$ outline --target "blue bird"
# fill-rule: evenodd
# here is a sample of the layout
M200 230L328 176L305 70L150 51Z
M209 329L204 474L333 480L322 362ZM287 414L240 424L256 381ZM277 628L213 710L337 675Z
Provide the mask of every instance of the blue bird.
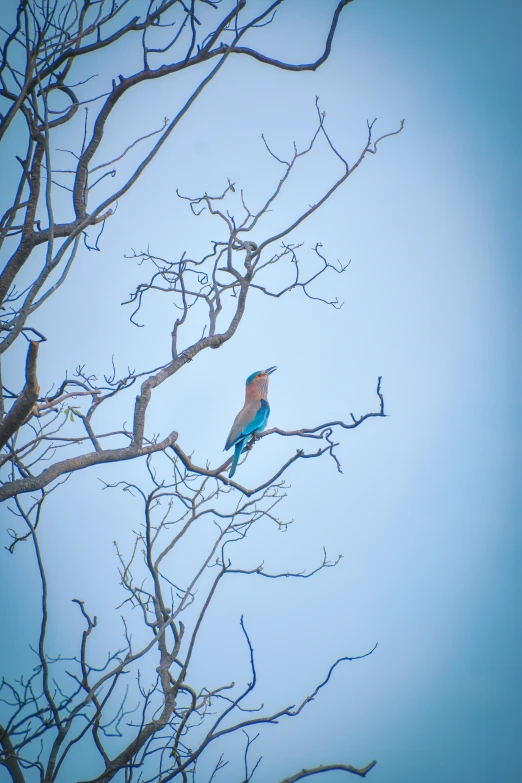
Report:
M269 376L278 368L274 366L262 371L255 372L246 379L246 390L244 406L238 414L235 419L225 445L225 451L235 445L235 449L229 474L229 478L233 478L239 458L248 439L262 432L266 426L270 411L267 396Z

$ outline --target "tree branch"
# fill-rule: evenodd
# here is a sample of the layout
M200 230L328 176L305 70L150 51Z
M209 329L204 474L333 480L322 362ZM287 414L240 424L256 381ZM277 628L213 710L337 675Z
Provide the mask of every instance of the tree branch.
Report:
M331 52L332 43L340 15L342 11L352 0L341 0L335 10L323 54L314 62L307 64L291 64L269 57L249 48L232 46L227 48L233 53L242 54L247 55L265 64L282 69L296 72L307 71L315 71L327 60ZM218 49L212 51L217 54L220 50L226 50L227 46L223 44ZM274 3L273 7L279 3Z
M370 770L378 763L374 760L365 767L363 768L357 768L350 765L341 764L323 765L313 768L307 769L303 769L299 772L291 776L284 779L279 783L294 783L307 777L319 774L323 774L332 771L345 771L357 775L364 778Z
M5 766L11 777L12 783L25 783L25 778L19 763L17 754L9 736L2 725L0 725L0 745L2 748L2 756L0 756L0 766Z
M9 439L20 427L25 421L30 414L37 401L39 393L39 387L36 372L38 352L40 341L30 341L26 359L26 363L25 374L26 380L24 388L22 392L0 424L0 448L6 445Z
M58 462L45 470L38 476L30 476L7 482L0 488L0 502L19 493L34 491L43 488L62 475L84 469L96 464L124 461L144 456L161 451L174 444L178 436L177 432L172 432L169 436L159 443L151 443L147 445L139 446L132 444L126 447L92 452Z

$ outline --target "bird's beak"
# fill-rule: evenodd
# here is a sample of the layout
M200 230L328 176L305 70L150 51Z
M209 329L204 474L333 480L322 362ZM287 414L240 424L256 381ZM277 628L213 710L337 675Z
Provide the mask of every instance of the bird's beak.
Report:
M277 370L277 366L273 366L268 368L265 370L265 373L269 375L273 373L273 372Z

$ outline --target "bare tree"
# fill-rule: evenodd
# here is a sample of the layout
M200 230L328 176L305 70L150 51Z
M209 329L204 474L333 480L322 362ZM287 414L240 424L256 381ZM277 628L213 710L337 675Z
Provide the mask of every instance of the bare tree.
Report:
M232 732L245 733L244 782L251 780L259 766L252 749L255 727L298 715L328 682L339 663L369 654L337 659L324 678L302 701L266 715L255 701L256 669L253 648L246 622L240 621L252 680L242 688L230 683L199 688L191 679L191 662L200 629L223 578L306 578L336 564L325 553L316 567L299 573L268 573L261 562L253 569L243 567L236 548L254 526L269 522L285 527L276 510L285 493L284 474L296 461L330 456L340 472L336 435L385 414L379 377L375 412L289 431L273 428L252 439L275 437L298 439L298 449L259 486L248 487L226 477L229 459L219 466L197 465L175 431L156 438L147 432L146 415L155 389L208 349L217 349L235 335L252 294L278 298L298 288L307 297L338 307L337 298L326 300L314 293L314 282L325 273L342 273L346 267L329 261L318 242L312 250L316 269L304 275L295 230L324 204L385 138L399 133L403 126L373 139L373 121L352 164L330 138L318 100L316 128L307 145L284 160L264 139L265 151L282 169L262 207L252 210L248 193L230 179L216 195L177 193L194 215L214 218L221 233L203 257L162 258L149 249L131 254L149 273L125 302L137 327L142 305L150 296L175 302L179 314L172 324L170 353L162 367L139 367L118 378L115 369L101 381L82 365L42 394L38 382L37 362L40 343L46 341L36 311L64 284L80 247L96 248L117 204L133 185L228 58L243 54L271 67L293 71L315 70L328 58L341 12L352 0L339 1L332 16L323 54L310 64L292 64L272 58L242 43L252 29L269 26L283 0L276 0L248 16L253 3L167 0L139 4L130 0L84 0L78 3L20 0L12 30L3 30L0 92L3 108L0 136L11 143L21 170L0 223L0 246L7 260L0 277L1 327L0 357L23 337L29 342L20 392L4 387L0 418L1 464L5 477L0 493L17 521L9 531L11 553L24 539L32 543L41 581L42 619L38 637L36 670L14 682L1 682L6 717L0 729L0 761L15 782L60 780L80 747L91 744L97 757L88 781L144 781L197 780L199 759L209 746ZM97 619L75 598L86 625L76 655L68 659L49 653L46 634L49 612L46 571L37 536L47 498L74 472L96 465L145 457L149 475L147 487L123 481L105 488L133 493L143 507L143 523L131 541L117 545L120 583L127 595L122 608L123 645L99 668L89 650ZM111 113L119 100L137 85L200 65L199 83L173 119L139 137L114 156L105 152ZM263 216L276 208L279 195L303 158L311 154L321 139L339 165L338 177L310 206L274 232L261 237ZM125 40L141 60L141 69L129 76L101 77L101 93L95 94L91 77L99 53ZM216 533L210 547L197 553L188 583L178 584L164 573L175 574L186 535L205 520L213 521ZM123 415L109 431L99 427L100 410L108 400L126 401L138 384L131 429L122 426ZM284 783L336 769L364 776L376 762L361 768L340 764L299 771ZM116 165L138 144L146 151L130 176ZM132 708L123 683L126 673L136 671L140 707ZM290 283L274 288L273 268L286 265L293 271ZM59 154L69 161L67 169L58 167ZM210 779L228 762L222 756Z

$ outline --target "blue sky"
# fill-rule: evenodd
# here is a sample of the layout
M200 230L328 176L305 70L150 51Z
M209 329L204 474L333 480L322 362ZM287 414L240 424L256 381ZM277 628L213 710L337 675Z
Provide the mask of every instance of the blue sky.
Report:
M230 176L257 205L279 172L262 147L261 131L281 154L310 137L315 121L314 97L318 94L332 139L351 160L365 144L366 120L378 117L377 129L384 134L406 118L404 133L385 142L294 238L310 248L319 240L331 258L352 262L347 271L320 284L345 303L339 312L293 294L284 302L255 298L235 340L195 362L156 392L149 414L149 432L179 431L182 448L217 465L231 423L242 402L244 380L253 370L277 364L270 387L271 423L286 430L374 410L376 377L382 375L388 417L340 436L341 476L330 460L309 461L289 476L291 487L280 514L295 521L284 535L266 526L245 547L245 560L262 558L273 570L312 567L321 557L323 544L331 555L344 554L341 564L308 581L232 580L219 595L196 666L209 671L208 648L220 679L247 677L245 658L238 656L240 614L244 614L258 656L260 700L273 707L303 699L337 656L362 654L379 642L375 654L338 670L331 684L298 719L265 729L256 744L264 757L258 780L275 782L303 767L338 761L362 765L376 757L378 764L369 777L374 783L515 783L520 767L520 575L518 406L520 273L515 230L520 176L518 96L520 64L515 35L520 19L514 3L357 0L344 11L330 61L314 74L269 71L253 61L229 62L106 226L100 253L82 252L66 286L41 311L38 324L50 341L42 348L42 387L81 362L105 372L115 352L121 367L162 364L168 355L171 308L146 308L147 329L134 329L120 305L141 273L123 254L149 246L158 256L204 250L217 230L175 199L175 189L191 193L219 190ZM143 476L143 465L97 467L72 478L50 502L42 544L56 575L49 588L59 619L52 631L65 649L79 625L69 599L86 598L110 638L112 608L118 601L112 539L122 540L140 512L129 497L100 491L100 481ZM331 3L300 1L281 11L270 32L258 31L260 45L291 60L318 55ZM117 148L138 129L158 126L189 86L159 80L120 108L111 138ZM24 631L12 646L14 666L28 643L26 617L37 616L29 551L1 555L4 578L24 580L2 611L11 627L24 617ZM323 146L299 174L284 203L267 221L267 231L312 199L336 172ZM292 452L288 444L269 439L258 445L240 469L245 483L257 482ZM111 414L129 421L133 395ZM347 779L332 772L328 783Z

